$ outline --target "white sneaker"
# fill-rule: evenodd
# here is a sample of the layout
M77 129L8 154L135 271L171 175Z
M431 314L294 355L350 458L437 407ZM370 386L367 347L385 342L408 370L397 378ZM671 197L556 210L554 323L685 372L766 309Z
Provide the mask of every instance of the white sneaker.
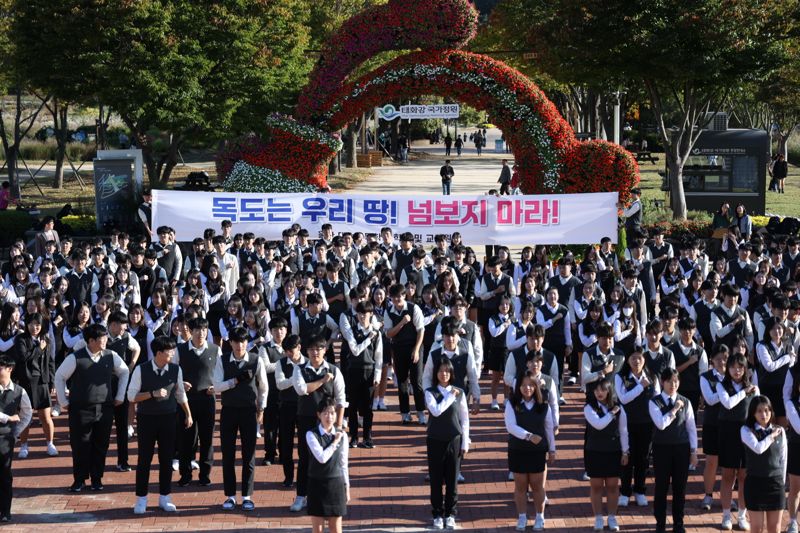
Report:
M374 398L372 404L372 410L374 411L378 410L379 401L378 398Z
M262 435L261 431L259 429L256 434L256 439L261 439Z
M444 522L442 518L441 517L437 517L433 519L433 529L438 530L440 530L444 529Z
M791 520L787 528L787 529L786 533L798 533L798 524L796 520Z
M233 497L228 497L222 505L223 510L229 511L235 509L235 508L237 504L236 499Z
M449 530L455 530L456 528L456 522L454 516L447 516L445 520L445 528Z
M570 376L567 380L567 384L571 385L575 385L577 382L577 378L574 376Z
M643 494L638 494L634 493L634 495L636 502L637 506L644 507L648 506L648 501L645 495Z
M464 477L461 472L458 472L457 477L457 483L464 483L466 482Z
M729 513L723 513L722 523L721 521L720 529L724 531L728 531L732 530L732 521L731 517Z
M404 423L409 423L412 421L410 413L401 413L401 422Z
M60 405L56 403L51 410L51 415L52 417L56 417L60 416L61 412Z
M18 454L18 458L20 459L24 459L28 457L29 451L28 444L27 442L22 444L21 443L20 448Z
M491 407L490 405L491 410L495 411L499 411L500 409L500 407L497 400L495 399L494 398L491 402Z
M48 456L58 456L58 451L57 449L52 442L48 442L47 445L47 452Z
M713 502L713 497L708 495L705 495L700 505L701 509L706 510L711 510Z
M545 520L543 515L537 515L534 522L533 529L535 531L541 531L545 529Z
M294 502L289 509L292 512L299 512L306 507L307 503L306 501L306 497L301 496L297 496Z
M525 531L527 526L527 515L523 514L518 517L518 521L515 529L518 531Z
M560 396L558 401L560 406L566 405L567 404L567 400L562 396Z
M163 511L170 512L176 512L177 510L176 506L172 503L170 495L159 495L159 506Z
M604 525L603 516L601 515L597 515L596 517L595 515L594 531L601 531L604 529Z
M581 479L584 481L590 481L591 478L589 477L588 473L584 471Z
M132 425L128 425L127 431L129 439L133 437L135 432L134 433L134 428Z
M378 400L378 409L382 411L386 411L387 409L385 402L386 401L382 398Z
M196 460L192 460L191 463L191 469L194 470L199 470L199 465Z
M147 496L137 497L135 505L133 510L134 514L139 514L137 515L145 514L147 506Z
M425 411L419 411L418 414L418 420L420 425L426 425L427 423L427 418L424 412Z
M618 507L627 507L629 503L629 498L628 496L620 495L618 501Z
M507 477L508 481L513 481L514 479L514 474L513 472L509 472Z
M607 521L607 526L609 531L615 532L619 531L619 528L616 517L613 515L609 515Z
M746 515L746 509L743 509L738 512L738 520L737 518L738 529L742 531L750 531L750 525Z
M177 472L179 469L179 460L177 459L173 459L172 464L172 469Z

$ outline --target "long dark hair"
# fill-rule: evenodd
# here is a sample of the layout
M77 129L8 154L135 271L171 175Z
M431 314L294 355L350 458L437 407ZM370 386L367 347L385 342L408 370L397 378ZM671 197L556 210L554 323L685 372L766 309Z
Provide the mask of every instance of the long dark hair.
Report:
M16 331L12 330L11 317L15 311L20 310L16 303L7 302L3 305L0 319L0 336L7 337L11 337Z
M610 378L607 376L596 382L595 390L600 389L605 390L607 394L605 403L606 409L611 410L618 405L618 400L616 395ZM602 409L594 393L588 395L587 402L598 415L603 415Z
M512 396L510 400L512 407L516 410L521 410L524 403L524 399L521 392L521 387L523 382L526 378L530 380L534 387L533 399L537 405L543 404L543 398L541 390L541 386L539 381L529 369L523 376L519 378L515 384Z
M750 377L748 371L748 362L746 356L742 354L736 354L732 353L728 358L726 365L726 373L722 383L727 389L731 390L734 383L730 373L733 365L739 365L743 366L745 370L743 374L742 382L741 383L744 388L748 388L751 384Z
M447 385L452 385L454 374L454 368L452 363L448 357L442 357L439 361L438 365L435 366L434 371L434 383L439 386L439 381L438 374L441 369L444 368L448 370L450 374L450 378Z
M631 373L632 369L628 361L631 356L637 353L645 359L643 367L642 374L647 377L651 384L656 382L656 378L654 377L647 364L647 361L642 347L635 347L633 351L626 356L620 367L618 374L621 378L623 378Z
M770 411L770 417L768 425L774 423L775 413L770 399L767 396L759 395L754 397L750 403L746 420L745 425L754 431L756 422L755 415L758 408L762 405L766 405Z

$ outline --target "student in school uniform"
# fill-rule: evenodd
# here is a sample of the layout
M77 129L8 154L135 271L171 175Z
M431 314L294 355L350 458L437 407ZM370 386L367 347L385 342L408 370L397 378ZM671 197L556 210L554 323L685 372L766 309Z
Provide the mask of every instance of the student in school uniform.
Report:
M337 403L331 396L326 396L317 405L318 425L305 433L305 442L310 452L308 472L309 483L308 500L308 512L312 519L312 533L323 533L327 521L329 533L342 533L342 519L346 513L346 505L350 500L348 464L348 441L346 433L335 425L339 417L337 413Z
M705 456L704 479L704 497L701 503L701 510L711 510L715 483L716 483L720 444L719 439L719 412L721 408L719 397L719 389L726 373L726 366L730 352L725 344L719 343L713 347L711 360L712 368L701 375L700 380L700 386L704 404L703 425L703 452Z
M584 448L585 469L590 479L590 492L592 509L595 516L594 531L603 531L603 511L602 500L604 487L606 492L608 515L607 524L609 531L619 531L616 515L619 498L619 482L621 467L627 465L630 453L627 426L627 418L624 410L617 400L610 377L604 377L596 383L592 394L588 396L584 411L586 422L586 440Z
M581 384L585 388L588 398L597 382L607 376L613 375L617 373L625 359L625 355L614 347L614 333L612 327L607 323L603 323L596 329L597 344L592 348L583 353L581 368Z
M513 312L511 300L508 296L502 295L499 300L498 312L490 317L488 323L488 330L490 335L488 365L491 375L491 410L496 411L500 410L497 398L508 354L506 344L507 330L512 327L513 319Z
M630 453L629 458L622 471L619 505L626 508L631 498L635 499L636 504L643 507L648 505L645 485L652 443L653 423L649 416L649 404L651 399L661 391L658 379L647 368L641 348L638 348L628 355L619 372L614 376L615 390L618 397L625 410Z
M0 523L7 522L11 519L11 508L13 493L12 487L13 481L12 468L13 451L16 440L32 419L32 407L26 391L12 382L11 375L15 366L15 361L9 357L3 355L0 359Z
M774 316L765 321L764 336L756 346L756 354L758 361L758 382L761 393L769 398L773 407L776 422L780 425L786 425L786 415L783 403L782 391L789 369L794 366L797 358L791 339L786 338L786 328L782 320Z
M700 376L708 370L708 360L705 349L694 342L694 338L697 330L695 321L688 316L680 320L678 324L678 334L669 348L673 355L676 367L680 375L681 388L680 393L689 399L695 412L699 411L700 387Z
M222 506L223 510L233 510L237 506L235 461L237 436L241 438L242 472L241 486L242 500L241 508L245 511L252 511L256 508L252 498L254 484L256 439L258 420L266 407L268 392L268 383L262 358L247 351L248 334L244 327L236 327L229 332L230 352L225 352L217 361L213 375L213 386L215 391L221 395L220 430L223 465L223 479L225 499Z
M159 477L159 507L166 512L176 512L176 506L171 502L172 462L175 453L177 408L180 406L185 416L185 427L191 427L193 422L184 386L183 374L179 365L171 362L175 354L176 342L168 337L160 336L153 341L152 349L154 356L152 360L137 366L132 374L127 394L129 402L137 404L138 448L138 456L136 472L136 502L134 508L134 514L142 514L146 513L149 478L152 460L156 445L158 445Z
M266 408L263 413L262 420L264 431L264 449L265 455L262 461L262 466L270 466L276 462L278 455L277 447L279 438L280 420L279 400L280 394L276 381L276 373L279 362L284 355L282 344L286 337L289 325L283 317L275 317L268 323L271 338L258 352L264 366L268 382L268 392Z
M646 340L643 353L644 353L647 365L651 373L655 376L660 376L665 368L676 368L674 356L670 350L664 347L661 343L661 339L663 331L663 323L660 319L656 318L647 323L645 330L645 338Z
M454 372L450 359L442 357L435 369L436 385L425 391L425 402L431 416L427 427L427 446L428 468L430 475L430 492L434 529L456 529L455 518L458 498L457 481L457 474L460 470L460 461L469 451L469 414L464 391L451 383ZM442 490L443 483L446 487L443 499Z
M719 424L719 464L722 469L720 496L723 512L721 530L732 530L732 521L730 513L733 486L738 476L739 503L738 520L739 529L748 530L747 511L742 498L746 473L744 466L745 454L740 435L741 427L745 424L750 403L754 397L760 394L758 386L752 384L747 369L748 362L744 354L736 353L729 356L726 366L726 374L719 388L720 411L718 416Z
M526 372L516 381L510 401L505 406L505 427L509 434L508 449L508 459L509 471L514 474L514 500L518 516L516 531L524 531L527 526L527 490L532 493L534 506L536 514L533 529L539 531L545 528L544 509L545 492L544 487L547 464L552 464L556 457L555 430L547 399L545 397L546 391L541 380L530 372Z
M775 415L769 398L765 396L756 396L750 403L746 422L739 432L745 450L747 475L744 488L745 502L748 509L753 533L779 533L782 515L786 505L785 482L787 463L787 438L783 428L775 423Z
M282 484L284 488L291 488L294 482L294 450L295 434L297 426L298 397L293 385L293 373L307 362L301 352L300 338L296 335L289 335L284 339L282 346L284 355L276 365L275 374L276 387L279 391L279 400L278 404L280 425L279 438L280 449L279 454L283 468L284 478Z
M787 469L789 476L789 494L787 504L789 519L789 524L787 528L787 533L798 533L797 513L800 506L800 380L793 383L788 397L784 400L788 423L788 460Z
M688 478L689 465L697 465L697 435L694 414L689 400L678 393L679 384L679 373L673 368L665 368L660 377L662 393L653 397L648 406L650 416L655 426L653 437L653 462L655 477L654 512L657 533L666 532L667 493L671 482L673 495L672 502L673 532L678 533L685 533L684 522L685 491Z

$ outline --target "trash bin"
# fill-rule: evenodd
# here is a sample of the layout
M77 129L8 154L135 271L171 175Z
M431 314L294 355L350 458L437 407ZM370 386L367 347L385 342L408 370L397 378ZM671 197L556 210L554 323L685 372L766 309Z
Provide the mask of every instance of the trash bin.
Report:
M495 140L495 152L498 153L504 153L505 151L504 145L504 141L500 139L496 139L498 140Z

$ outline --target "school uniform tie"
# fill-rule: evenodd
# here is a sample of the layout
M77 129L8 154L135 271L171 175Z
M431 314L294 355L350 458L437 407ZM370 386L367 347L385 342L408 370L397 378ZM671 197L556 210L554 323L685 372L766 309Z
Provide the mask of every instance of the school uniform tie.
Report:
M766 429L761 428L763 429L757 429L755 432L756 435L758 440L761 441L768 437L770 433L771 432Z
M323 447L326 448L331 445L334 439L334 436L327 433L323 433L322 437Z
M668 410L672 410L674 403L672 399L673 398L668 398L667 402L667 406Z

